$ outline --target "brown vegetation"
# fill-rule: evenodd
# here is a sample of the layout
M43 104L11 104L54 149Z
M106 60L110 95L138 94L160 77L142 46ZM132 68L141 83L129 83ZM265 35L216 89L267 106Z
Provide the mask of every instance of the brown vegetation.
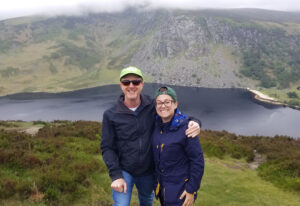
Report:
M101 153L99 145L100 143L101 123L95 122L79 121L75 122L63 121L57 121L50 123L45 123L43 128L34 137L28 134L15 131L0 130L0 201L9 198L39 202L49 205L71 205L73 201L85 197L91 186L95 184L91 178L95 174L100 175L108 173L105 166L99 159ZM217 131L203 130L200 135L200 140L205 156L214 156L222 159L226 156L230 156L237 159L244 159L248 162L253 162L256 152L266 157L266 162L262 163L258 168L258 172L261 177L269 181L282 188L299 192L300 190L300 141L288 137L276 136L272 138L259 136L252 136L248 137L236 135L225 131ZM109 184L103 185L104 191L110 191ZM2 125L6 123L1 122Z

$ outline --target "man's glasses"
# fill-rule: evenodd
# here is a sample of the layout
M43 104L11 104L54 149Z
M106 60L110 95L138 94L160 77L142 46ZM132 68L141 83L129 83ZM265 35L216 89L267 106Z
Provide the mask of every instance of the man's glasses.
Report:
M170 107L173 101L174 102L173 100L172 100L167 100L163 102L159 101L156 101L156 107L162 107L162 105L165 105L165 107Z
M131 83L136 86L137 86L143 81L140 79L136 79L138 80L121 80L121 83L125 86L129 86L130 84Z

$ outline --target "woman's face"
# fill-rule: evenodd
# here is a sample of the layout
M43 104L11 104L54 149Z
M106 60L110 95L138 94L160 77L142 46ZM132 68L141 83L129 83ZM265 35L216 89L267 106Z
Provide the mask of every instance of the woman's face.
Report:
M163 122L169 122L172 118L174 115L175 110L177 107L177 102L174 101L171 96L164 94L162 95L157 96L156 101L156 110L157 114L161 117Z

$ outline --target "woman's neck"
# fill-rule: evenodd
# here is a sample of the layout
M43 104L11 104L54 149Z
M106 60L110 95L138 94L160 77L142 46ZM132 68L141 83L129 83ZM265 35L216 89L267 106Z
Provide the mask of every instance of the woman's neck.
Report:
M161 118L163 123L167 123L171 121L173 117L172 115L171 117L163 118Z

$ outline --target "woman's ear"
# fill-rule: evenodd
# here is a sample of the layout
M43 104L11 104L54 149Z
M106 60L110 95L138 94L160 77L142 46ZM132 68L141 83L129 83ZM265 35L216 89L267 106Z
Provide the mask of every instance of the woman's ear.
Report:
M176 102L174 102L175 109L177 109L178 105L178 104L177 100Z

